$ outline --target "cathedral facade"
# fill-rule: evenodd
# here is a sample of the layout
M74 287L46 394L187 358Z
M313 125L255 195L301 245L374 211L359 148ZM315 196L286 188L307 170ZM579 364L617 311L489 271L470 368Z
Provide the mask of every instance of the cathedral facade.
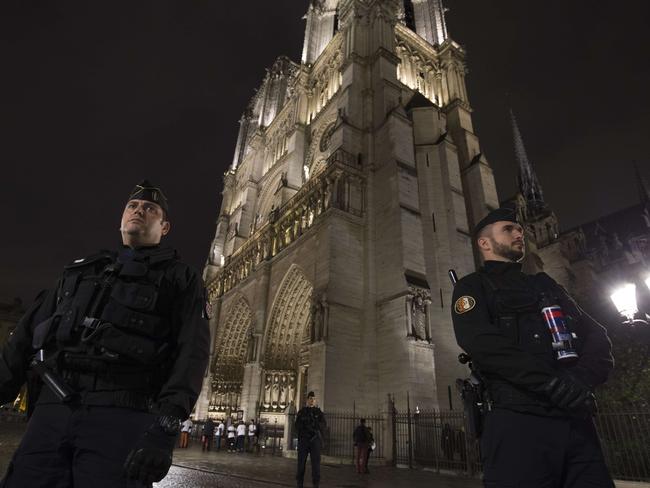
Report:
M279 56L243 113L232 165L225 174L221 210L204 273L212 309L212 346L210 366L195 413L197 418L220 417L242 410L245 418L282 419L288 408L302 406L306 392L314 390L324 410L384 411L389 393L403 406L408 392L412 405L422 408L460 408L454 380L467 372L456 360L459 350L454 338L450 313L452 288L447 271L454 268L461 276L474 270L476 262L469 231L498 202L494 179L472 127L471 110L465 86L465 52L448 35L441 0L313 0L308 8L302 58L299 63Z

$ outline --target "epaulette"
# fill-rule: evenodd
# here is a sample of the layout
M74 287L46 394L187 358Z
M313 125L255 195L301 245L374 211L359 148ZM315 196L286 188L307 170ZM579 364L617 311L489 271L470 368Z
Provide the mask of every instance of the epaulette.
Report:
M76 259L70 263L64 266L64 269L72 269L86 266L93 263L103 260L115 260L115 253L107 250L101 250L100 252L89 256L85 258Z

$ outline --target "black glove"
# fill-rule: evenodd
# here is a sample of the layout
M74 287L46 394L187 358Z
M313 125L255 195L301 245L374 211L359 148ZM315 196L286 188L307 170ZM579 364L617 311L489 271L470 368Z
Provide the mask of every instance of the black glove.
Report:
M544 386L544 393L550 398L551 402L560 408L572 412L587 412L591 413L595 412L596 404L594 395L590 388L575 376L567 373L559 377L555 377Z
M181 419L169 416L159 416L137 442L127 457L124 467L127 478L137 480L147 486L154 482L158 482L164 478L169 471L172 461L172 456Z

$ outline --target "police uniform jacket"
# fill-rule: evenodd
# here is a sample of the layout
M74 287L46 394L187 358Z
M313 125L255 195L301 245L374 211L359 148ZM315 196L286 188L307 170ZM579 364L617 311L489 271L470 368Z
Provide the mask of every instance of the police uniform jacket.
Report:
M309 441L318 438L323 435L326 428L326 421L323 412L317 407L311 407L305 406L299 410L296 416L295 425L298 439L302 441L306 440Z
M205 294L201 279L196 272L183 263L173 249L159 246L136 249L125 247L118 252L104 251L84 259L76 260L65 267L63 275L54 290L41 293L17 326L0 357L0 404L12 400L25 380L31 359L37 350L43 349L48 367L60 373L69 385L79 392L78 401L84 404L131 407L184 418L188 417L199 395L209 352L209 330L205 314ZM38 403L49 403L58 401L48 388L43 388Z
M580 308L564 289L546 274L528 275L521 272L521 263L487 261L480 270L459 280L454 289L452 318L457 341L461 348L471 356L474 365L486 381L491 402L494 406L543 415L562 416L568 414L552 405L542 391L549 381L569 370L586 385L592 388L605 382L613 366L610 342L604 328ZM561 306L566 317L568 328L578 337L573 342L580 359L570 364L560 364L553 349L551 335L541 313L543 295L553 303Z

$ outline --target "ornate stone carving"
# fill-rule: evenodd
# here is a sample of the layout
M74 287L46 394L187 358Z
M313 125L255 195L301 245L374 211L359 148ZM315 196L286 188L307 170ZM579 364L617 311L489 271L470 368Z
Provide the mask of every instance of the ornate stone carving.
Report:
M297 376L296 372L283 370L271 370L265 372L263 376L264 380L263 388L264 392L263 401L261 407L261 411L272 412L283 412L287 406L295 402L295 396Z
M270 220L261 226L245 243L229 256L207 287L211 300L224 294L250 275L262 261L269 260L311 228L324 212L331 208L335 208L353 215L362 216L365 203L365 179L360 170L358 157L339 149L330 155L323 170L304 184L292 198L280 208L275 209L274 219ZM277 172L277 177L281 179L281 172Z
M249 348L250 332L252 325L252 314L247 302L243 296L238 296L229 307L224 320L217 331L215 342L215 359L211 367L213 393L209 409L213 411L235 410L239 407L237 403L242 387L244 362Z
M309 310L311 302L312 286L297 266L293 266L287 273L276 296L268 327L266 346L264 361L266 367L279 370L291 370L297 367L298 356L303 337L308 330Z
M431 341L431 334L429 328L429 307L431 303L431 299L430 290L413 286L408 287L410 291L407 297L407 311L408 335L420 340Z

